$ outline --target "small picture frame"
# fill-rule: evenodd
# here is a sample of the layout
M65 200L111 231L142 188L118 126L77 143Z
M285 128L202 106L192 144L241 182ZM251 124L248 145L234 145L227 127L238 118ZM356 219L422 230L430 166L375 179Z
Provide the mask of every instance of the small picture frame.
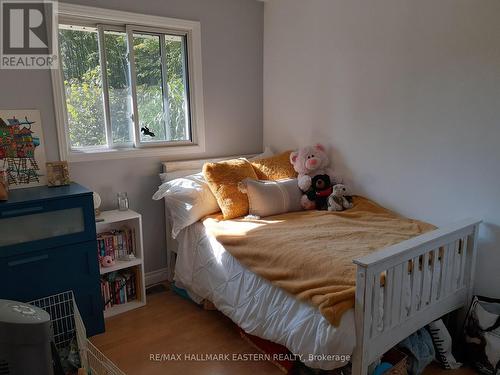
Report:
M67 161L59 161L55 162L47 162L46 164L47 182L49 187L53 187L60 186L69 185L71 181L70 182L69 170Z

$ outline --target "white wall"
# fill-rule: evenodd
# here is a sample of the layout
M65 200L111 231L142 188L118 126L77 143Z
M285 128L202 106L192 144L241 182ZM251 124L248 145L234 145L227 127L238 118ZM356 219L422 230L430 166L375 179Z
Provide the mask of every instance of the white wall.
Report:
M484 220L481 233L476 283L478 293L500 298L500 2L496 0L377 0L271 0L264 5L264 143L274 145L281 149L322 141L333 147L332 156L336 169L349 180L356 191L406 215L429 221L438 225L466 217L476 217Z
M202 157L260 152L262 148L262 74L263 4L254 0L106 0L70 0L71 3L200 21L202 33L202 48L206 145L206 153L195 157ZM131 208L143 214L146 272L166 268L166 258L163 202L152 201L151 197L159 183L160 162L166 158L137 158L132 159L98 162L70 163L70 172L72 179L100 193L103 199L103 208L114 208L116 192L128 191ZM57 137L49 71L11 70L0 70L0 108L5 109L37 109L41 110L47 160L58 160Z

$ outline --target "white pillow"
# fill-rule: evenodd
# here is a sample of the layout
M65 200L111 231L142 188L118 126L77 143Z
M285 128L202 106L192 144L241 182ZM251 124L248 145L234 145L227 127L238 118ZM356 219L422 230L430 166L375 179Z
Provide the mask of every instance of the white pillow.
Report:
M165 182L159 187L157 192L153 196L153 200L159 200L165 197L166 205L171 222L172 236L175 239L181 230L206 216L220 211L218 204L203 176L202 172Z
M268 180L256 180L247 178L240 183L240 190L247 193L249 204L249 215L261 217L269 216L289 212L302 210L300 201L302 194L298 186L297 179L286 179L274 181Z
M446 327L441 319L435 321L430 323L428 326L436 352L436 359L444 368L449 369L458 369L462 364L456 361L452 353L452 339Z

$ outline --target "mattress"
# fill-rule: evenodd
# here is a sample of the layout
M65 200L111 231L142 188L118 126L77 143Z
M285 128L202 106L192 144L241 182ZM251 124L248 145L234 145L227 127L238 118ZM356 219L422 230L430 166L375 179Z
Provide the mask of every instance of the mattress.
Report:
M344 314L338 327L332 326L315 307L300 301L241 266L237 260L228 253L220 243L206 233L203 224L198 222L182 230L177 238L179 245L175 269L175 284L187 289L194 300L208 299L222 312L248 333L285 346L303 362L310 367L328 370L344 366L349 361L355 345L355 329L353 308Z

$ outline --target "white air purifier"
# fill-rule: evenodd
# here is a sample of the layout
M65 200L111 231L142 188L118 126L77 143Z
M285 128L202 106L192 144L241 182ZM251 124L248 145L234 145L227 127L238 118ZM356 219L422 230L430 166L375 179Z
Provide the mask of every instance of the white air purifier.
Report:
M24 303L0 299L0 375L22 375L26 374L49 375L53 375L53 369L51 349L51 322L49 314L40 308Z

